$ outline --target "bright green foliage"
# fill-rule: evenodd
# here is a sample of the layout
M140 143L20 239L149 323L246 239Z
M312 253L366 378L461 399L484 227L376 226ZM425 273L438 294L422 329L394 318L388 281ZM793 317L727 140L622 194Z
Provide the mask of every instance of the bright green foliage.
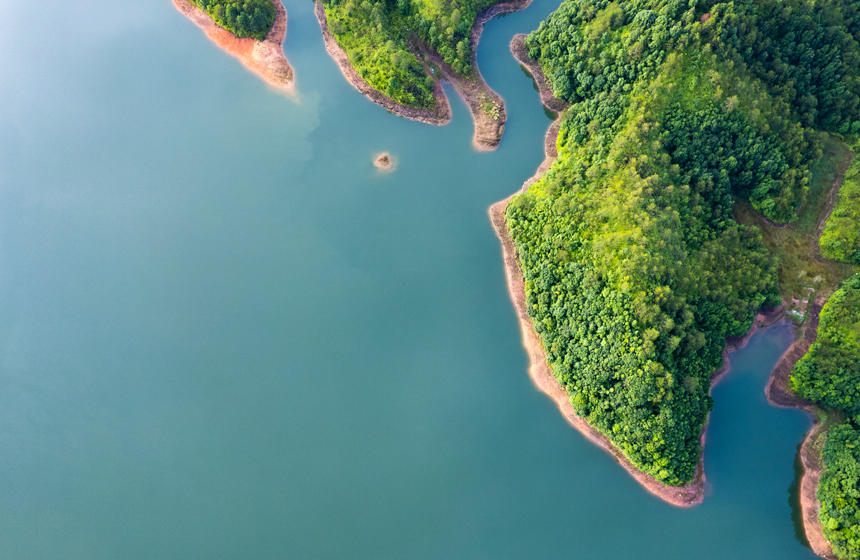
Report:
M324 0L330 30L340 45L347 51L351 64L370 85L402 104L419 107L431 107L434 101L432 94L433 80L427 75L413 52L415 40L419 40L442 57L455 71L465 75L470 74L472 49L468 38L478 12L494 2L485 0Z
M857 3L846 0L741 0L731 3L631 0L611 3L607 0L568 0L527 38L531 58L539 60L547 76L551 77L557 97L573 102L611 93L628 92L636 80L654 75L668 54L682 46L692 32L702 32L722 59L748 66L751 73L765 83L772 94L789 102L801 124L841 133L857 132L860 128L860 20Z
M252 37L262 41L266 36L274 23L276 12L271 0L239 0L235 1L221 0L193 0L197 5L208 13L218 25L239 37Z
M860 434L850 422L830 428L822 455L828 469L821 476L817 493L821 506L819 515L825 537L830 541L834 552L841 559L860 560Z
M822 254L825 258L860 265L860 158L855 158L846 172L843 183L840 188L836 205L827 222L819 242Z
M507 218L525 277L528 311L542 339L553 372L566 389L577 412L612 439L639 468L670 485L692 480L701 450L699 436L712 402L709 396L710 374L720 365L724 337L742 334L749 328L755 308L778 301L773 267L756 230L737 225L731 217L731 188L754 190L759 186L755 172L750 177L746 143L754 143L775 158L780 154L743 112L741 101L730 112L724 100L706 94L738 81L732 75L718 76L715 57L705 54L683 56L675 54L665 63L660 81L642 83L632 90L625 112L606 128L589 124L584 135L577 128L581 116L571 112L562 126L560 159L544 177L508 206ZM714 82L695 89L707 95L688 97L688 85L710 72ZM764 92L760 106L771 107ZM760 181L766 182L771 172L764 171ZM794 140L805 146L802 132Z
M552 372L568 392L575 410L616 444L639 469L672 486L692 479L701 453L700 434L711 407L709 375L720 366L725 337L741 335L750 327L755 309L779 303L774 266L756 229L738 225L732 218L733 197L743 198L772 221L792 221L808 190L809 166L821 156L819 133L803 125L805 114L795 95L758 75L725 22L730 12L747 26L756 23L748 4L705 5L687 1L633 0L613 4L606 0L568 0L527 39L527 45L552 81L556 95L573 104L563 115L558 141L559 156L552 168L525 193L513 198L505 214L524 276L528 312L542 341ZM817 90L820 112L827 103L850 115L850 107L829 100L826 88ZM833 87L856 88L850 76ZM775 72L785 70L786 61L773 61ZM811 120L824 126L823 115Z
M817 339L808 352L796 365L792 372L791 385L795 393L820 404L827 408L843 411L851 418L860 417L860 276L854 276L832 295L821 311Z

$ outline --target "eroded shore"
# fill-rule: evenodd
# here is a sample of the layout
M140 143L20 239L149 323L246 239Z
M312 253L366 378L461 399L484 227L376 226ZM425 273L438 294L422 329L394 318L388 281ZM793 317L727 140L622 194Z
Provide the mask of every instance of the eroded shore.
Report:
M209 39L228 53L238 59L248 69L273 87L290 92L294 91L295 82L293 70L283 52L282 46L286 36L287 20L287 13L280 0L272 0L276 10L276 17L271 29L263 41L250 38L240 38L216 24L209 15L189 0L173 0L176 8L204 31Z
M544 74L539 64L529 57L528 50L525 45L526 34L516 34L510 42L510 50L516 60L531 74L537 85L541 102L546 108L556 113L560 113L569 107L569 104L555 97L552 90L551 84Z
M805 535L812 550L820 557L835 560L830 544L823 534L822 527L819 517L820 504L817 497L818 484L825 468L820 454L827 436L826 425L816 419L812 429L804 438L800 451L801 460L804 470L800 483L800 502ZM780 358L765 387L766 398L771 405L786 408L799 408L814 415L816 408L814 404L795 395L789 385L790 374L795 365L807 352L816 339L820 312L830 294L826 294L818 297L810 307L807 320L799 336Z
M506 117L504 100L490 88L481 75L477 62L477 48L485 23L499 15L518 11L528 6L532 0L518 0L496 4L478 13L469 38L472 47L471 62L471 75L464 76L454 71L439 54L429 49L415 36L410 43L413 51L425 64L425 70L436 79L433 93L436 103L432 110L404 106L370 86L349 63L347 54L329 31L324 7L319 0L315 0L315 13L320 25L327 51L337 63L348 82L367 98L399 116L426 123L440 126L449 123L451 116L450 102L441 86L441 79L451 84L468 106L474 122L473 146L480 150L492 150L498 147L504 132ZM440 71L441 75L430 73L428 62Z

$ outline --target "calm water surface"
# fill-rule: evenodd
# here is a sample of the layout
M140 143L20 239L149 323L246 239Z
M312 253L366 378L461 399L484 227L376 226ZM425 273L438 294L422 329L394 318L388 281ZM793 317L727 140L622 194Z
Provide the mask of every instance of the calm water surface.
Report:
M353 91L325 52L310 1L290 0L287 53L298 75L297 103L270 90L212 44L167 1L0 2L0 282L0 558L5 560L457 558L690 559L808 559L814 556L795 539L789 497L796 446L811 423L802 412L769 408L761 392L769 371L792 337L784 325L760 334L733 356L734 370L718 387L705 460L711 496L697 509L677 510L648 495L608 457L567 426L551 402L532 387L504 280L500 250L486 217L487 206L518 188L542 160L542 137L549 123L530 81L507 51L512 34L533 30L558 0L537 0L526 11L490 22L478 52L486 80L507 100L510 118L501 147L494 153L477 153L469 146L473 127L464 104L453 95L454 122L440 129L391 116ZM400 162L395 173L379 175L371 165L373 154L389 149Z

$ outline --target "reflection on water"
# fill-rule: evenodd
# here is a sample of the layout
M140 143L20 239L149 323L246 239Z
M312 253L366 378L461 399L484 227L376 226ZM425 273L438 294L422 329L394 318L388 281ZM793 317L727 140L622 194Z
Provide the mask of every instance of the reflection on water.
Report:
M805 547L810 548L803 524L803 516L800 498L800 483L804 473L804 469L801 456L801 452L802 442L798 444L794 460L794 469L795 477L789 487L788 492L789 496L788 500L791 511L791 517L794 528L795 538Z

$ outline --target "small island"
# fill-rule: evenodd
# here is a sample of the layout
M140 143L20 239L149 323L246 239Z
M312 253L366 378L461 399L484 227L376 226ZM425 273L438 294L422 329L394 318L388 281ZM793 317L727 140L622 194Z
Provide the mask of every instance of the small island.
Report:
M380 154L375 158L373 163L376 168L382 171L392 171L394 168L395 161L388 152L383 152L385 153Z
M239 60L244 66L273 87L290 93L294 92L294 72L283 52L282 46L286 36L287 14L280 0L248 0L238 10L234 4L218 0L174 0L175 7L205 32L214 43Z

